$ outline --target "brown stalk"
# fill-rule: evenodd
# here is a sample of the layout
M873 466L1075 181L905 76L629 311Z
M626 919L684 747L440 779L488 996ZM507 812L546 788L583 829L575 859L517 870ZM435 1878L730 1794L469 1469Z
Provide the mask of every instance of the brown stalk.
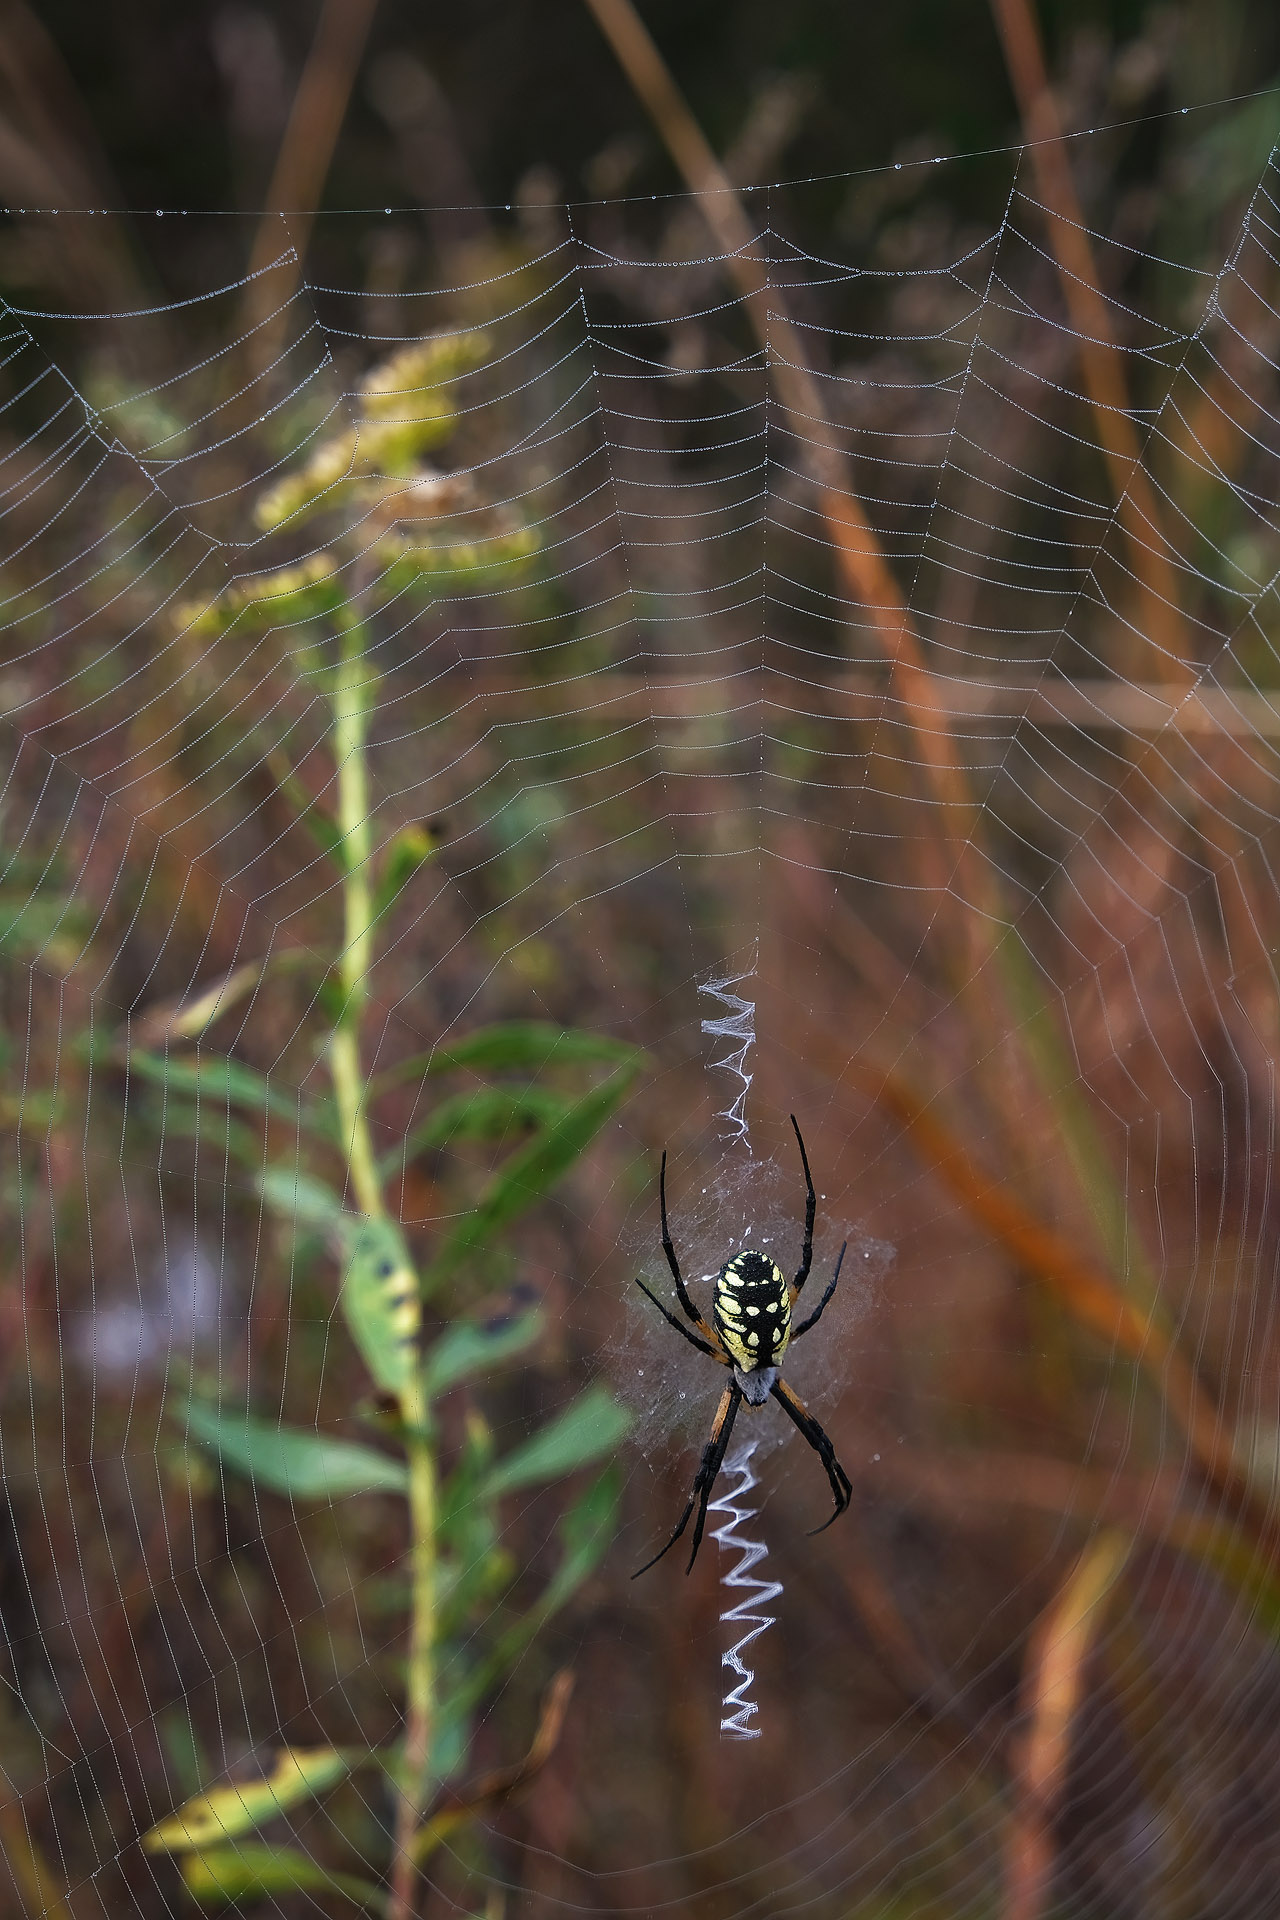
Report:
M558 1742L575 1683L571 1669L563 1669L554 1676L544 1697L534 1738L525 1757L514 1765L489 1772L468 1785L445 1796L416 1834L410 1849L414 1866L419 1867L455 1830L481 1815L492 1815L528 1785L545 1766Z
M724 263L764 352L768 375L791 433L806 451L820 506L848 594L868 610L879 646L890 663L893 689L909 715L955 861L965 859L973 871L976 903L996 918L996 881L991 869L971 852L977 819L966 773L910 615L875 534L853 490L847 462L800 336L768 279L768 269L735 187L718 161L631 0L586 0L633 88L650 115L725 257ZM950 877L935 859L932 879L945 887ZM979 916L970 916L970 940Z
M1154 489L1142 463L1142 451L1131 419L1122 350L1115 338L1067 154L1059 112L1049 82L1039 30L1030 0L990 0L1022 122L1069 317L1077 335L1081 370L1120 523L1125 533L1142 600L1138 625L1155 644L1149 649L1156 676L1179 685L1191 679L1177 577L1162 528L1162 515Z
M1152 1312L1146 1315L1120 1293L1111 1278L1054 1229L1046 1226L1010 1191L975 1162L920 1096L896 1075L855 1056L847 1070L875 1101L895 1114L925 1163L935 1172L969 1214L995 1236L1021 1268L1056 1297L1079 1322L1141 1366L1185 1434L1195 1458L1208 1478L1240 1505L1252 1508L1255 1499L1234 1453L1227 1423Z
M991 0L1048 224L1068 311L1078 336L1082 371L1141 599L1134 625L1159 644L1146 649L1181 710L1195 671L1181 609L1179 584L1161 524L1162 514L1129 416L1125 375L1072 176L1032 0ZM1174 776L1174 755L1198 801L1194 816L1204 854L1214 871L1232 970L1276 979L1264 930L1266 921L1241 854L1240 836L1206 795L1200 760L1182 752L1180 719L1164 752L1145 742L1134 761L1159 791L1167 791ZM1173 442L1189 463L1204 462L1210 469L1192 490L1202 505L1214 481L1222 483L1251 440L1233 417L1236 406L1252 407L1240 362L1247 356L1240 332L1228 329L1225 360ZM1274 1076L1280 1044L1280 1020L1273 991L1262 1018L1262 1034ZM1234 731L1229 713L1221 713L1224 732Z
M254 332L253 359L260 370L270 364L279 343L283 310L299 282L317 211L378 0L324 0L316 32L296 90L251 253L243 316L244 330ZM278 271L269 275L265 271L278 262Z
M1003 1920L1039 1920L1048 1895L1055 1849L1053 1825L1066 1781L1073 1725L1084 1689L1088 1657L1101 1626L1106 1599L1122 1569L1128 1552L1127 1538L1116 1532L1105 1532L1091 1543L1033 1628L1023 1677L1022 1706L1029 1724L1015 1767L1015 1790L1019 1808L1011 1821L1006 1852L1006 1898Z

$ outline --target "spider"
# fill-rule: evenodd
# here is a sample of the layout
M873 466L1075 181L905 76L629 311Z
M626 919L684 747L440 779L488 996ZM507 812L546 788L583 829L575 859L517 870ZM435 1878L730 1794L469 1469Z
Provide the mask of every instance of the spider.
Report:
M726 1262L716 1278L711 1325L697 1310L682 1277L668 1225L665 1186L666 1152L662 1157L659 1185L663 1249L673 1277L679 1303L693 1330L684 1324L638 1278L636 1283L671 1326L695 1347L732 1371L732 1378L722 1395L687 1506L665 1546L632 1577L637 1578L660 1560L682 1536L697 1505L692 1550L686 1572L691 1572L701 1542L711 1493L722 1466L739 1406L761 1407L772 1395L822 1461L835 1499L835 1512L815 1532L824 1531L850 1504L853 1489L824 1430L779 1375L789 1342L815 1326L835 1291L848 1241L842 1245L831 1281L813 1313L792 1329L792 1309L810 1273L816 1197L804 1144L796 1119L791 1115L808 1189L800 1266L791 1285L770 1256L747 1249Z

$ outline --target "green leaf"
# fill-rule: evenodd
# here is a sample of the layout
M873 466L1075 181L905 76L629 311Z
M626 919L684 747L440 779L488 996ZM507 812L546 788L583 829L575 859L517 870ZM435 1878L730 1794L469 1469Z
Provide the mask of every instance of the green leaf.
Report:
M484 1373L523 1350L540 1336L546 1316L537 1308L492 1327L468 1322L455 1325L435 1343L426 1355L423 1372L424 1389L429 1397L433 1397L480 1373Z
M390 909L399 895L420 870L435 854L445 838L445 828L442 822L433 820L411 824L397 832L387 844L374 901L374 917L380 919Z
M430 1118L408 1135L401 1147L385 1158L390 1167L412 1159L420 1152L438 1148L456 1139L505 1140L531 1126L550 1127L564 1115L570 1104L563 1096L537 1086L521 1087L480 1088L450 1097L437 1108Z
M562 1554L560 1563L539 1604L543 1619L562 1606L601 1562L613 1537L621 1492L621 1475L612 1467L594 1481L567 1511L560 1527Z
M307 1106L294 1097L273 1088L266 1077L238 1061L226 1057L182 1058L134 1050L128 1060L130 1074L170 1091L223 1107L238 1107L282 1117L297 1129L315 1125Z
M402 1399L417 1388L417 1344L421 1323L421 1286L402 1234L396 1223L346 1211L334 1189L293 1168L275 1167L261 1175L258 1183L265 1202L296 1227L300 1224L327 1231L341 1247L344 1269L340 1301L351 1335L377 1387Z
M1269 1551L1239 1531L1230 1521L1203 1520L1192 1513L1172 1519L1167 1537L1180 1548L1215 1570L1250 1606L1254 1623L1275 1642L1280 1642L1280 1588Z
M338 1194L324 1182L302 1172L294 1166L277 1165L260 1174L257 1185L264 1202L290 1225L340 1233L345 1222L359 1220L361 1216L347 1213Z
M340 1301L352 1336L377 1387L402 1399L416 1388L421 1311L420 1283L400 1230L393 1222L347 1215L341 1224L346 1258Z
M300 823L305 827L320 850L332 860L341 873L347 871L346 845L341 830L301 781L282 752L265 744L265 735L260 734L256 742L261 760Z
M613 1451L631 1425L631 1415L618 1404L606 1387L596 1386L589 1389L521 1447L503 1457L484 1478L480 1492L491 1498L522 1487L561 1477Z
M515 1554L498 1544L495 1527L472 1523L467 1538L455 1553L444 1553L438 1558L436 1604L437 1635L441 1645L455 1636L463 1642L473 1637L477 1607L488 1617L496 1601L510 1587L519 1569ZM457 1532L456 1522L450 1531Z
M222 1904L265 1895L298 1891L338 1894L356 1905L383 1911L386 1897L377 1886L353 1875L330 1872L296 1849L252 1844L188 1854L181 1867L188 1891L199 1901Z
M231 1118L224 1109L220 1112L204 1106L198 1108L183 1100L166 1097L163 1116L156 1109L153 1095L146 1105L158 1131L162 1130L166 1140L192 1139L216 1152L221 1152L254 1171L261 1166L263 1142L261 1133L246 1123Z
M450 1725L471 1712L484 1695L503 1678L550 1619L570 1599L604 1557L614 1533L621 1492L621 1474L611 1467L587 1488L566 1513L560 1525L561 1556L555 1572L533 1607L502 1634L488 1655L455 1686L449 1688L447 1667L443 1672L439 1727L442 1736Z
M224 1842L254 1831L283 1812L322 1793L350 1771L349 1759L332 1748L304 1749L285 1748L278 1753L273 1771L265 1777L218 1787L193 1797L174 1813L143 1836L142 1845L150 1852L179 1852Z
M403 1464L369 1447L306 1430L289 1428L241 1413L229 1413L192 1399L176 1406L176 1417L185 1419L189 1433L215 1450L224 1465L244 1474L258 1484L296 1499L335 1499L371 1491L405 1492L408 1478Z
M599 1086L567 1108L559 1119L505 1161L476 1206L462 1219L431 1262L430 1279L432 1286L454 1271L465 1258L535 1202L571 1167L625 1096L640 1061L637 1056Z
M629 1064L633 1071L643 1057L637 1048L618 1039L580 1029L564 1029L550 1022L510 1022L479 1029L454 1043L414 1057L377 1078L377 1091L428 1074L440 1074L463 1066L477 1072L512 1071L537 1072L550 1066L570 1064Z

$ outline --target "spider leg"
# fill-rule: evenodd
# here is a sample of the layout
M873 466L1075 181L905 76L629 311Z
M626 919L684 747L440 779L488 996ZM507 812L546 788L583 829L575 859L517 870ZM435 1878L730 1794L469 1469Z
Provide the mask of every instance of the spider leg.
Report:
M660 1202L662 1242L667 1261L673 1277L678 1298L687 1317L696 1324L705 1326L686 1288L679 1266L669 1228L665 1189L665 1175L667 1154L664 1150L662 1157L660 1172Z
M813 1235L816 1213L816 1196L804 1143L795 1116L791 1115L791 1123L797 1139L806 1181L807 1194L804 1235L801 1264L793 1282L794 1292L798 1294L809 1276L812 1260Z
M831 1441L798 1397L780 1378L772 1387L773 1396L823 1462L836 1503L832 1516L821 1526L810 1531L820 1533L845 1511L851 1501L852 1487L847 1475L836 1459Z
M723 1393L688 1503L672 1534L660 1551L631 1577L637 1578L660 1560L682 1535L697 1504L698 1511L692 1548L687 1573L691 1571L701 1542L710 1495L724 1460L737 1410L743 1398L735 1381Z
M722 1364L731 1364L717 1346L693 1332L665 1306L638 1277L634 1282L674 1329L699 1350L718 1360ZM697 1325L711 1333L699 1315Z
M797 1327L793 1328L791 1338L795 1339L812 1328L817 1322L836 1289L844 1256L847 1249L847 1240L842 1246L837 1260L834 1273L816 1309Z

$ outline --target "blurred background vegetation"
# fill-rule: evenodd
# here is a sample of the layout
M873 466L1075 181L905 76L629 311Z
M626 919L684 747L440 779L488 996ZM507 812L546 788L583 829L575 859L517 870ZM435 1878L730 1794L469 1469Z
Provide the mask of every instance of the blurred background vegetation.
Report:
M430 1441L443 1474L441 1662L464 1703L422 1805L424 1879L392 1891L390 1913L801 1912L840 1920L1269 1915L1280 1862L1280 1408L1276 1387L1277 766L1275 145L1280 21L1260 3L1041 7L1057 127L1112 130L1062 148L1093 252L1075 256L1053 176L1012 152L1044 104L986 6L645 5L643 17L756 226L770 228L777 302L825 395L825 424L771 385L720 245L585 5L422 7L9 5L0 15L0 284L7 307L0 1016L3 1020L0 1591L3 1899L27 1916L378 1910L398 1822L394 1753L403 1720L409 1588L399 1460L415 1425L334 1311L350 1256L332 1196L402 1228L435 1342L464 1337ZM802 1116L833 1246L845 1222L898 1251L892 1279L831 1311L815 1391L856 1493L848 1519L809 1543L825 1494L792 1446L764 1521L787 1590L759 1654L764 1740L721 1744L716 1562L627 1578L680 1511L705 1421L637 1397L630 1275L652 1264L656 1154L699 1194L718 1158L695 982L759 937L758 1149L786 1160L786 1114ZM313 470L401 342L442 332L472 345L422 386L441 422L316 504ZM341 1756L212 1869L141 1838L205 1789L275 1779L281 1748ZM373 1449L326 1456L333 1498L299 1497L297 1467L242 1470L210 1407ZM328 1063L354 999L379 1188L363 1196ZM335 729L352 660L367 671L371 805L354 816ZM377 946L356 983L342 971L354 871L377 891ZM839 485L866 510L883 579L842 549ZM280 1208L282 1164L314 1204ZM644 1417L629 1440L606 1381Z

